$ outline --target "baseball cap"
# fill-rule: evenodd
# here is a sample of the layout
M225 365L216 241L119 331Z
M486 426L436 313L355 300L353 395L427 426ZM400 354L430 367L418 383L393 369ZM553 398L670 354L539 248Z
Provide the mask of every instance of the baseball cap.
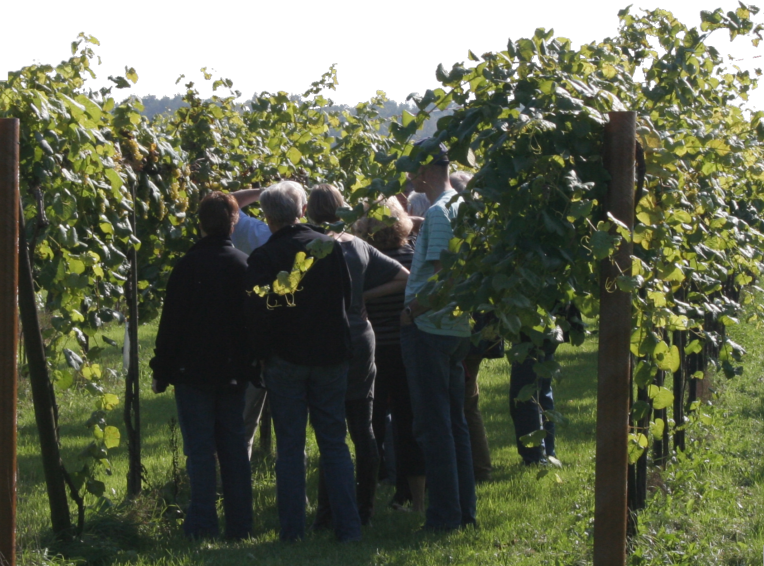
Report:
M426 155L430 155L433 157L432 164L441 165L447 165L449 162L448 153L448 149L444 143L440 142L435 137L427 137L414 143L414 146L420 148L420 151Z

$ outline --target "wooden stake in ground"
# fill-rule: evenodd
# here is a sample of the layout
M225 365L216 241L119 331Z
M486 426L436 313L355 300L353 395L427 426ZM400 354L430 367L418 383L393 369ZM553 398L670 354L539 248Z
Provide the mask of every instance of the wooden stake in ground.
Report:
M125 383L125 400L124 419L127 436L128 460L127 491L127 499L133 499L141 495L143 468L141 461L141 442L139 370L138 331L138 261L135 247L132 243L128 255L130 266L129 278L126 287L126 295L128 307L129 335L129 365ZM133 184L132 193L133 198L132 225L135 234L137 227L135 208L135 189Z
M623 242L614 257L602 261L600 279L600 321L598 363L594 547L593 566L624 566L626 559L628 444L628 425L630 390L631 295L615 288L615 279L623 273L631 274L631 242ZM636 112L611 112L605 130L604 162L611 176L606 201L606 210L632 230L634 221L635 157L636 145Z
M19 119L0 119L0 565L15 566L16 494L16 467L17 383L18 319L17 298L18 276L18 241Z

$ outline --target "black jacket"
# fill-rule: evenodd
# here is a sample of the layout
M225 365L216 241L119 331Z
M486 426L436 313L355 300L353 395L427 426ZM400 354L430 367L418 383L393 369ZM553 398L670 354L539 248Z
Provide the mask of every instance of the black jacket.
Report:
M229 238L208 235L194 245L175 267L170 276L156 340L155 356L149 363L158 382L178 384L182 383L212 391L229 385L232 379L242 384L249 378L252 358L247 345L247 331L245 307L246 294L244 285L247 266L247 255L234 248Z
M306 246L316 239L333 244L332 252L324 258L316 259L300 283L298 291L290 298L274 295L264 298L251 293L248 319L252 333L252 348L258 359L265 360L274 354L291 363L307 366L325 366L338 364L349 359L351 352L350 332L346 312L350 305L351 292L350 277L340 244L306 224L295 224L281 229L272 235L267 243L253 251L248 260L247 288L251 290L253 286L272 285L280 271L291 272L297 253L301 251L311 255Z

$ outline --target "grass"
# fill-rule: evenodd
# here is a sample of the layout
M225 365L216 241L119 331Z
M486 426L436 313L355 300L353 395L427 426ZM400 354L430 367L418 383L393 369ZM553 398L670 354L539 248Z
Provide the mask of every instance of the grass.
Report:
M478 528L444 535L417 533L424 517L387 508L393 489L383 485L378 492L376 514L361 543L338 545L328 533L311 534L302 544L278 543L273 454L256 453L252 463L256 538L246 542L188 542L181 536L179 521L163 500L173 475L168 422L176 414L172 394L152 395L146 364L153 347L154 325L140 327L142 376L143 461L146 468L146 493L138 502L124 503L126 468L125 445L112 452L113 475L102 477L113 505L96 509L96 499L90 496L86 530L80 541L63 545L54 543L49 530L47 504L28 382L21 380L19 406L19 499L18 536L20 565L83 563L105 565L128 564L291 564L322 565L339 564L397 565L458 564L578 565L591 563L596 399L596 341L588 340L582 348L561 347L557 355L565 378L553 389L558 407L569 422L558 429L557 452L565 466L537 479L539 469L524 467L517 455L508 404L509 367L504 360L487 360L480 369L481 405L494 463L494 481L478 485ZM741 327L734 338L750 350L744 376L719 384L715 407L703 407L711 424L694 423L689 430L689 457L678 456L665 472L653 472L648 508L641 514L630 562L634 564L759 564L764 536L764 470L762 428L764 411L764 338L751 327ZM81 466L77 455L90 441L90 431L83 425L94 406L87 392L71 389L59 393L63 459L71 470ZM308 495L315 501L317 449L312 439L308 447ZM115 348L101 360L105 366L120 367L121 355ZM106 389L122 395L124 380L108 378ZM108 422L123 429L121 407L109 414ZM121 328L114 328L112 337L122 343Z

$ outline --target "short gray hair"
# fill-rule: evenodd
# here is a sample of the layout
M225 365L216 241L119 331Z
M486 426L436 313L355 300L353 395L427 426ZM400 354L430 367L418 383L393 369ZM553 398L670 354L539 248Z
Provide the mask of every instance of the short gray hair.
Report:
M408 211L410 215L420 217L424 215L431 206L431 203L427 197L427 195L423 193L414 193L409 197L408 204Z
M299 183L291 181L283 181L266 189L260 196L260 204L266 218L275 223L285 225L292 224L296 220L302 217L304 208L307 203L307 198L305 190Z
M450 175L450 183L453 188L458 192L462 192L466 189L469 182L472 179L473 175L466 171L456 171Z

